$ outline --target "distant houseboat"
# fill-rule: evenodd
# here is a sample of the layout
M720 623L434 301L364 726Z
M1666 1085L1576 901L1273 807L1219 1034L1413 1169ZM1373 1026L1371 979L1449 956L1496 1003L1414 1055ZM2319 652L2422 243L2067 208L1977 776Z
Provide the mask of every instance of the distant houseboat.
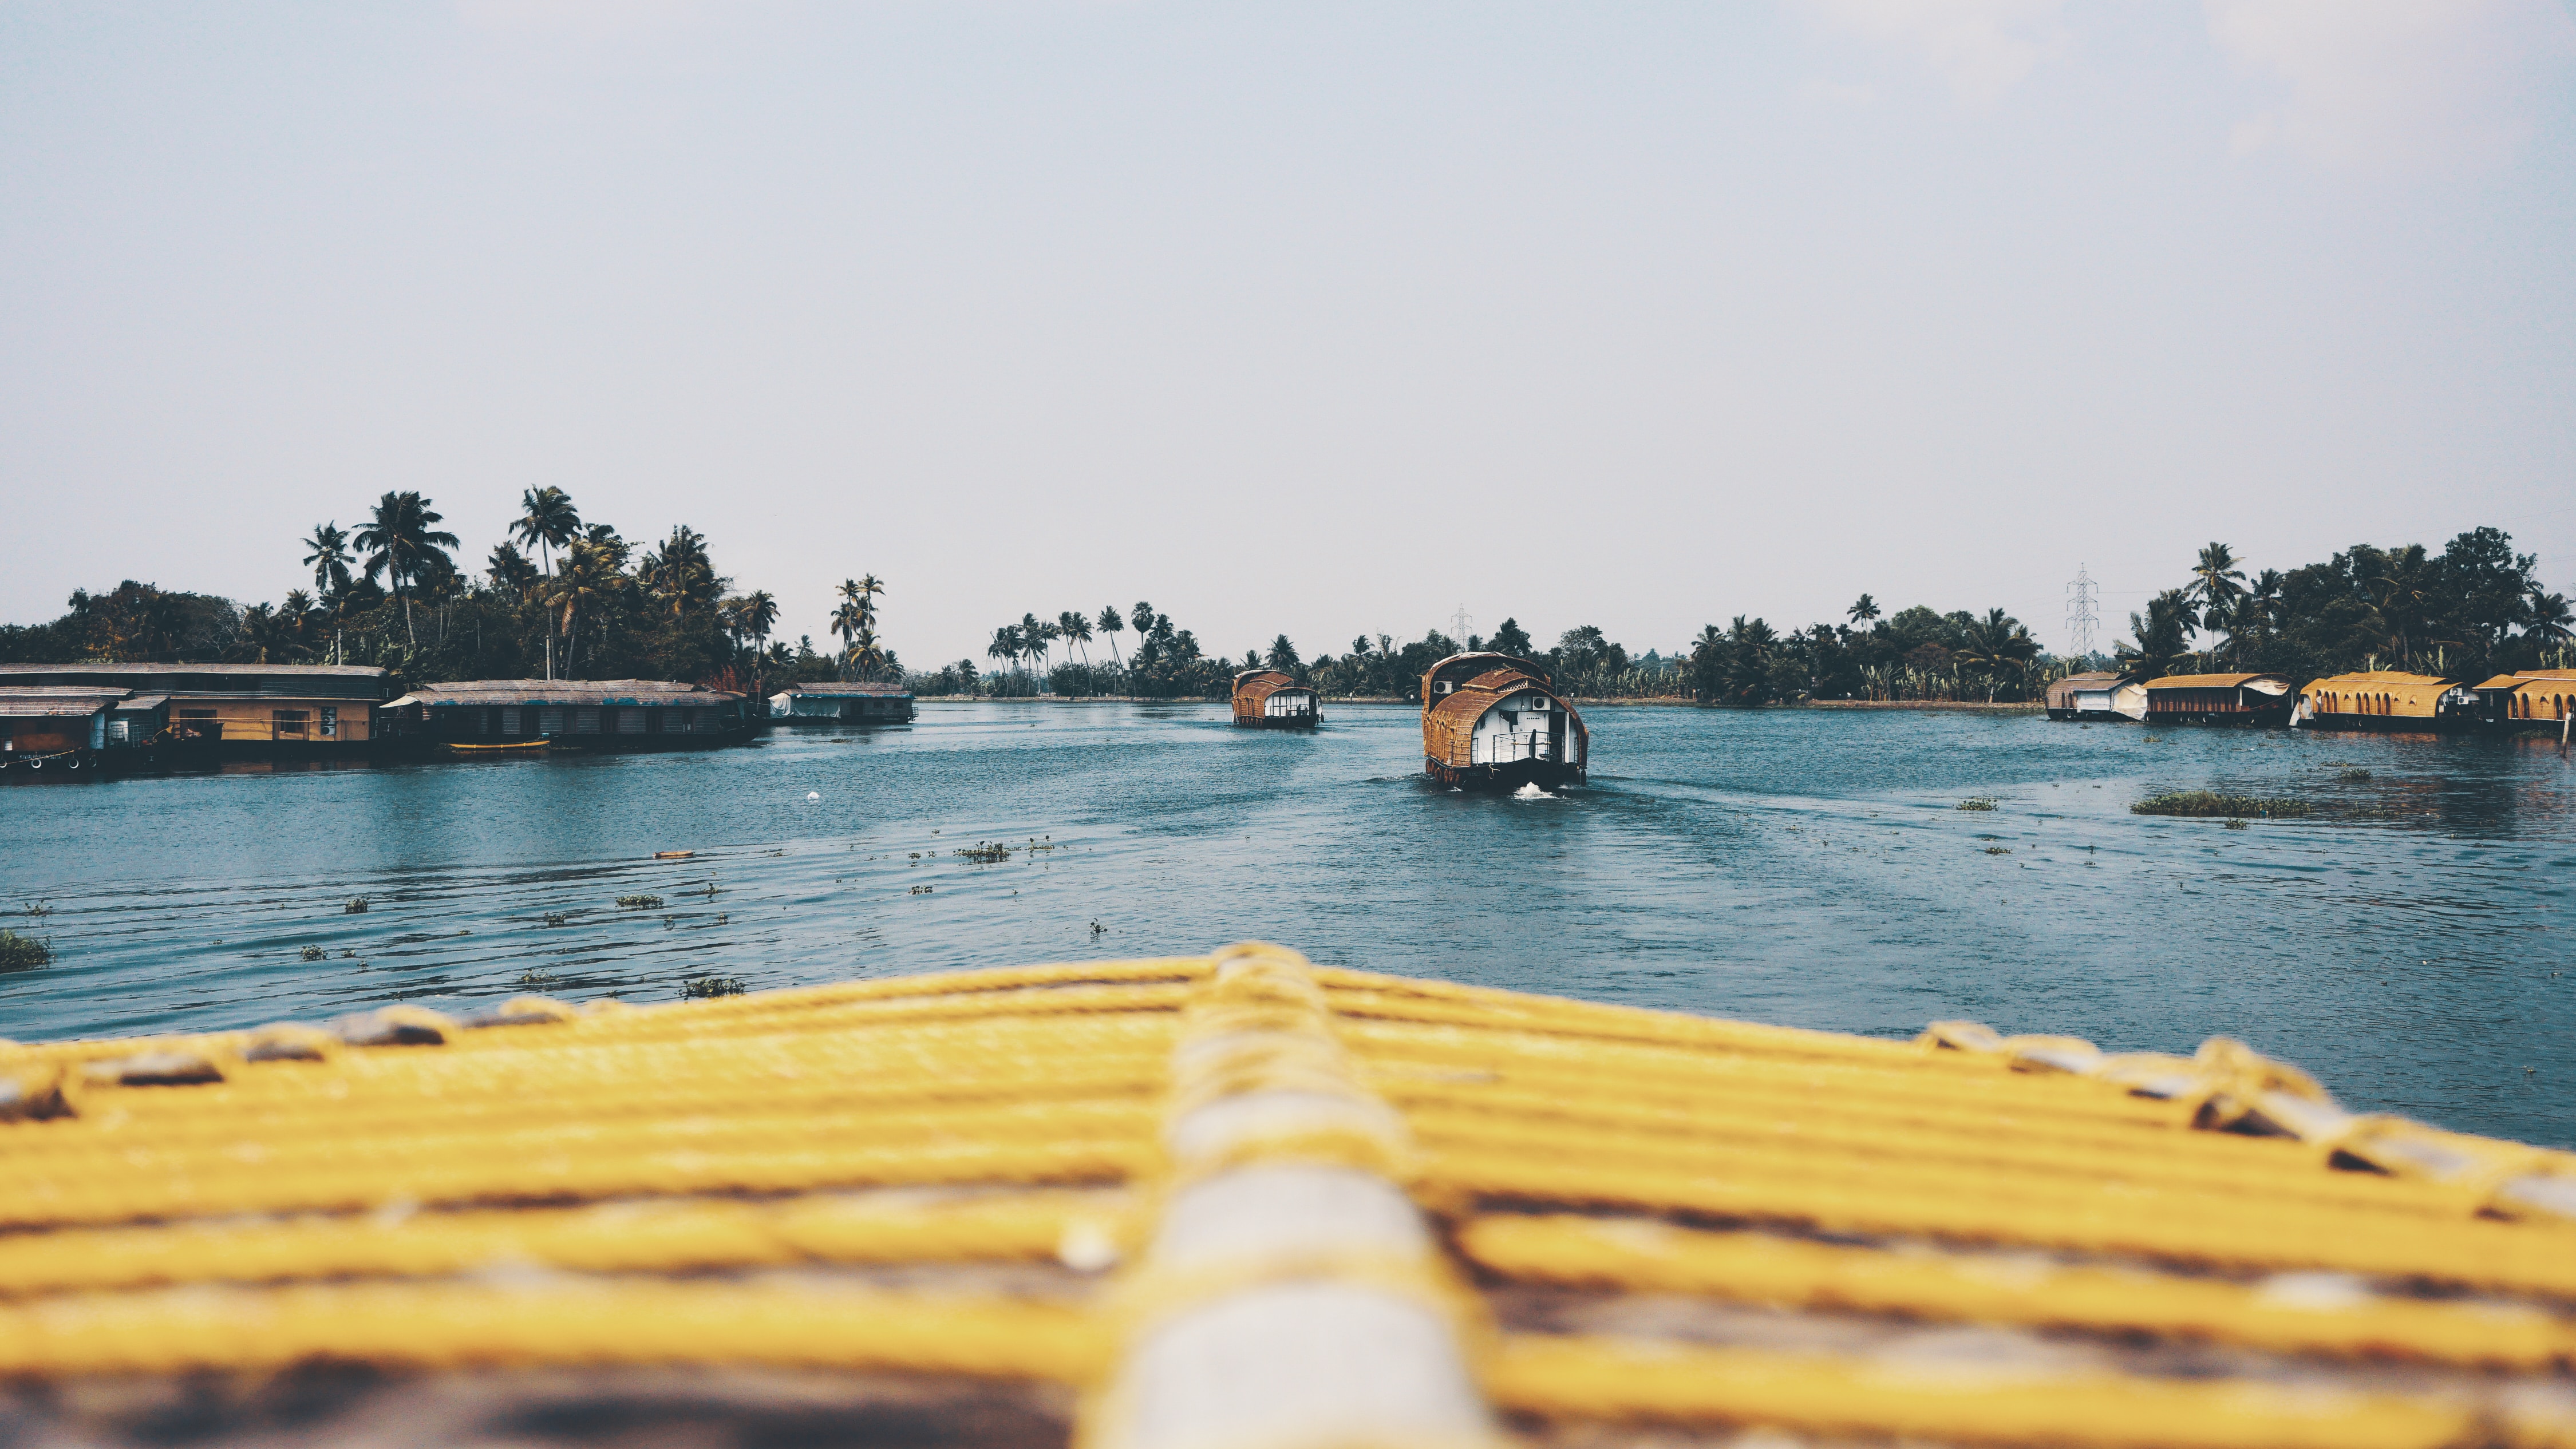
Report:
M379 731L396 747L430 753L451 745L458 754L481 753L480 747L545 742L557 749L620 751L709 747L741 741L750 734L743 696L683 683L644 680L574 681L521 679L464 681L424 686L386 704L379 713Z
M2475 696L2454 679L2397 671L2362 671L2312 681L2300 694L2293 723L2309 729L2420 733L2457 731L2473 727L2481 720Z
M898 684L833 682L829 683L799 683L768 698L770 719L795 724L904 723L914 719L914 695Z
M2292 681L2283 675L2263 673L2166 676L2145 682L2147 706L2144 718L2151 723L2241 724L2259 727L2284 727L2295 703Z
M2530 731L2566 735L2571 714L2576 714L2576 671L2525 671L2493 677L2470 690L2479 703L2480 716L2492 727L2515 733Z
M376 667L245 664L87 663L36 665L0 665L0 691L37 687L84 687L136 699L166 700L172 736L205 742L222 755L291 758L366 751L370 747L373 713L385 696L385 671Z
M52 770L67 775L86 772L113 773L211 761L214 741L175 734L169 726L169 701L165 695L138 696L127 690L72 686L0 687L0 772L13 771L35 776Z
M1512 789L1526 784L1548 789L1585 782L1588 766L1588 732L1577 712L1552 690L1549 674L1531 661L1499 653L1479 652L1451 656L1434 665L1422 678L1425 772L1447 784Z
M1297 684L1288 673L1264 668L1235 674L1232 687L1233 722L1240 727L1264 728L1313 729L1320 723L1319 695L1313 688Z
M2145 686L2131 677L2117 673L2097 671L2070 675L2050 682L2045 693L2047 715L2054 720L2136 720L2144 717L2147 707Z

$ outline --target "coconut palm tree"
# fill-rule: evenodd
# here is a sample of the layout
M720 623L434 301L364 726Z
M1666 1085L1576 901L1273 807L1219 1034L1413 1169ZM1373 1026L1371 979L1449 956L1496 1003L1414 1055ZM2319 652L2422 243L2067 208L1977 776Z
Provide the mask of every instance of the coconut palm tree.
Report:
M1032 614L1025 614L1019 628L1023 647L1035 662L1037 673L1044 674L1049 645L1056 635L1054 625L1039 620Z
M1864 592L1847 611L1847 615L1853 627L1861 626L1879 618L1882 612L1870 594Z
M991 642L987 650L987 655L1003 665L1006 672L1015 668L1022 651L1019 631L1016 626L1004 626L993 631Z
M1105 606L1100 610L1096 623L1100 631L1107 636L1113 650L1113 662L1123 668L1123 659L1120 654L1117 637L1127 627L1115 606Z
M348 586L351 559L346 532L333 521L315 527L310 537L302 543L306 551L303 563L314 570L315 593L325 595Z
M445 563L445 550L458 546L457 536L434 528L444 517L430 507L430 501L417 491L385 492L373 509L369 523L354 537L355 546L366 554L365 570L369 578L384 572L396 598L403 603L408 641L418 647L407 586L435 567L428 559L434 553Z
M1090 622L1086 616L1078 611L1066 611L1059 614L1055 625L1058 636L1066 640L1069 646L1080 645L1084 664L1088 667L1087 645L1093 636Z
M1256 668L1263 665L1295 676L1303 667L1299 655L1288 636L1282 633L1276 636L1265 659L1257 655L1248 656Z
M878 611L873 601L876 596L887 591L884 583L871 573L862 576L855 584L857 600L871 628L878 618Z
M2233 616L2235 605L2246 595L2245 574L2229 545L2213 541L2200 551L2186 592L2201 608L2200 626L2214 632L2225 629Z
M582 613L600 608L610 599L620 581L614 553L604 545L583 539L572 542L563 561L545 587L544 597L550 609L559 617L565 669L572 670L577 652L577 626Z
M576 508L565 491L557 486L523 491L522 516L511 524L510 531L520 545L540 548L540 570L552 573L550 548L567 546L582 534L583 527Z

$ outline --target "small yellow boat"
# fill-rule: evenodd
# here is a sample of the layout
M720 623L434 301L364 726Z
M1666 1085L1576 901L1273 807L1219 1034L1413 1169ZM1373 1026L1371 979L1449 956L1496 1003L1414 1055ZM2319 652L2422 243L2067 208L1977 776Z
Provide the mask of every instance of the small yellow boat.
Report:
M541 738L532 740L487 744L448 742L439 747L449 754L469 757L532 754L544 754L551 748L551 740Z
M516 998L467 1018L397 1005L334 1023L167 1039L0 1046L0 1425L19 1443L166 1443L172 1422L207 1441L538 1443L658 1442L1082 1445L1097 1449L1752 1445L2090 1446L2094 1449L2455 1449L2576 1444L2576 1156L2343 1111L2307 1076L2221 1039L2182 1059L1943 1022L1911 1043L1715 1020L1314 966L1279 947L1243 945L1202 956L893 978L647 1007Z

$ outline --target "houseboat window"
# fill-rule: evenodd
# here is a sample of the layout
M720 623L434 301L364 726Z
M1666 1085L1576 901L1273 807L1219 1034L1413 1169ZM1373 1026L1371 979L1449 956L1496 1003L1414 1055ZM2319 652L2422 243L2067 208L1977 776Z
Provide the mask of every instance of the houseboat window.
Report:
M578 708L573 711L572 732L576 734L596 734L600 732L600 710L596 708Z
M645 732L653 734L663 733L665 711L659 708L649 708L642 711L645 721Z
M504 707L499 710L500 720L499 732L504 735L516 735L521 733L521 710L515 707Z
M689 733L691 728L691 711L683 708L674 708L667 711L665 718L665 729L667 733L682 734Z
M298 739L307 737L309 712L301 710L274 710L272 714L273 737L281 739L293 738Z
M550 737L565 733L565 711L557 706L538 710L538 734Z
M615 711L616 719L616 732L622 734L641 734L645 732L645 711L638 708L622 708Z
M197 731L210 738L220 738L220 724L216 711L209 709L180 709L176 715L181 728Z

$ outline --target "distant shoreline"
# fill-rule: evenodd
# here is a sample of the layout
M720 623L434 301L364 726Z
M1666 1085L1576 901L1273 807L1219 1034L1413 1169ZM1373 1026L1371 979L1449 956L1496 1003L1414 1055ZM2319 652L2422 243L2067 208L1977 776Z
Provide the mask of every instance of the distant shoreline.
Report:
M1821 700L1760 706L1759 709L1898 710L2011 714L2043 713L2045 706L2040 702ZM1222 706L1225 701L1124 696L997 696L921 695L916 702L988 703L1042 705L1138 704ZM1580 708L1621 707L1656 707L1701 708L1695 701L1677 698L1593 698L1576 696L1571 701ZM1323 704L1410 705L1415 702L1393 697L1363 696L1324 696Z

